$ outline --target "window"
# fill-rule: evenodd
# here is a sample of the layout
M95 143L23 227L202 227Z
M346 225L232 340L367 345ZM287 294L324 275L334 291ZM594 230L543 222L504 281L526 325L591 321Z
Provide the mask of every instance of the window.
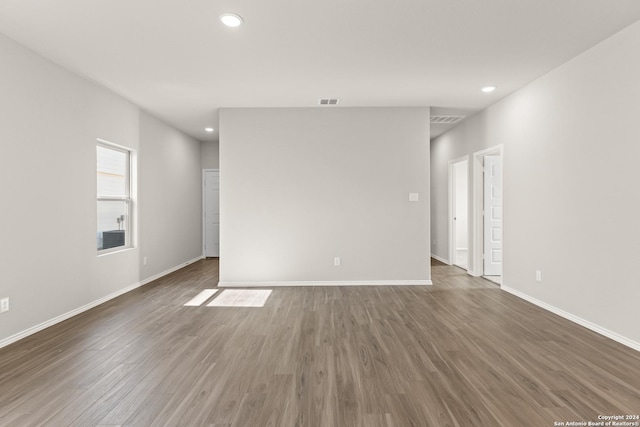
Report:
M131 183L131 150L100 142L96 146L97 152L97 251L108 251L131 246L131 220L132 216Z

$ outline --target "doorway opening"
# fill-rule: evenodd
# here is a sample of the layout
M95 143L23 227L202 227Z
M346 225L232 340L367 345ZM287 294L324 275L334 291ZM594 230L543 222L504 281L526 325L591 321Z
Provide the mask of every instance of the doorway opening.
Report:
M471 272L474 276L482 276L498 284L502 285L503 259L503 185L504 181L503 166L503 146L496 146L473 154L473 188L474 192L473 203L473 258Z
M468 155L451 161L449 166L449 259L452 264L461 268L467 270L469 265L469 206L468 202L469 198L469 164Z

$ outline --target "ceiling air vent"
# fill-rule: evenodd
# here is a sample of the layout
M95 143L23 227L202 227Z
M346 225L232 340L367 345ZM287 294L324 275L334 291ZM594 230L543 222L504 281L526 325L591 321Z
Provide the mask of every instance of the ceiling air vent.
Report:
M319 99L319 104L322 105L337 105L339 101L339 98L325 98L323 99Z
M465 118L465 116L455 115L439 115L435 116L431 116L430 119L430 123L433 124L453 124L458 122Z

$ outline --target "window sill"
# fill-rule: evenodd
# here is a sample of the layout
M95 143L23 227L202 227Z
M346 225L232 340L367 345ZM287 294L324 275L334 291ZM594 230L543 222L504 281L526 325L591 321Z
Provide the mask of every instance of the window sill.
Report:
M133 246L124 246L122 247L112 248L98 251L97 256L99 258L108 255L129 251L136 248Z

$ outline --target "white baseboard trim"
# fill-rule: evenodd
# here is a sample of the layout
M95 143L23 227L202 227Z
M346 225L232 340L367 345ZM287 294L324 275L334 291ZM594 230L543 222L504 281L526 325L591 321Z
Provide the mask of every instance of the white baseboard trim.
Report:
M433 254L431 254L431 257L439 261L448 265L451 265L451 263L447 260L437 255Z
M640 351L640 343L629 339L625 337L600 326L589 321L581 318L563 310L544 302L512 288L504 286L500 288L505 291L529 302L537 306L584 327L637 351Z
M106 302L138 288L197 261L204 257L200 256L177 266L133 284L75 309L27 329L4 339L0 340L0 348L4 347L29 336L56 324L82 313Z
M250 288L257 287L289 287L312 286L387 286L415 286L432 285L432 280L370 280L368 281L267 281L251 282L247 281L239 282L219 282L217 287L225 287L234 288L238 287L242 288L246 287Z
M87 304L44 322L13 335L0 341L0 348L4 347L38 332L49 327L75 316L117 297L123 294L131 291L141 286L140 282L134 284Z

